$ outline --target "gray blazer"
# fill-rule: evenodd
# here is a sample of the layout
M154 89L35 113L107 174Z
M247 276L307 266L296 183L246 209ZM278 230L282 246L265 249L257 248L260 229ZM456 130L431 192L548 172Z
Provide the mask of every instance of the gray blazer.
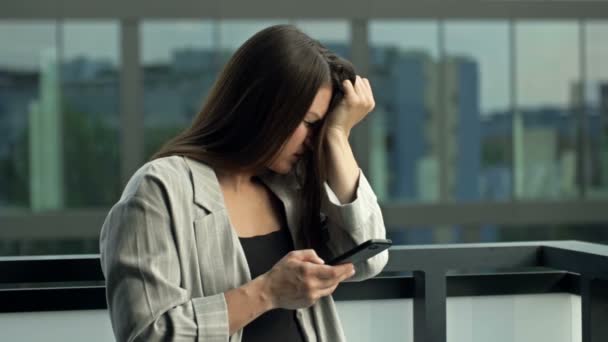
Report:
M224 292L247 283L251 278L246 258L237 235L231 227L215 172L205 164L180 156L172 156L148 162L136 172L128 183L119 201L113 206L102 227L100 240L101 262L106 281L106 292L110 318L117 341L241 341L242 329L229 337L229 322ZM352 203L342 205L326 183L321 213L327 217L329 237L328 248L337 255L370 238L385 238L385 229L381 212L369 183L361 172L355 199ZM340 342L345 339L332 296L322 298L310 307L296 310L296 316L308 341ZM299 232L299 187L293 176L269 173L261 179L283 203L286 213L288 226L296 249L304 248L303 239ZM356 275L349 281L360 281L374 276L382 270L389 257L386 251L356 266Z

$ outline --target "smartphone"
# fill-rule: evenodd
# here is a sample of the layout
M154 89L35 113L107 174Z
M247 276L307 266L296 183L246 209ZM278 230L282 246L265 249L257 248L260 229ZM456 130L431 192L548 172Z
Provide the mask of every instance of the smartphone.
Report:
M388 239L370 239L346 252L341 255L336 257L327 263L329 265L335 265L347 263L357 263L368 259L387 249L392 245L392 241Z

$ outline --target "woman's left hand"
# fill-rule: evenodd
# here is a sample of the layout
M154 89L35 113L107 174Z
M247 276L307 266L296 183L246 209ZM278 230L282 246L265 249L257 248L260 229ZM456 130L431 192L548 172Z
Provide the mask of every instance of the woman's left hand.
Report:
M348 138L352 128L362 120L370 112L374 109L375 103L371 87L368 80L357 75L354 86L349 79L342 82L345 95L340 104L337 105L333 112L329 114L328 121L328 133L335 132L343 134Z

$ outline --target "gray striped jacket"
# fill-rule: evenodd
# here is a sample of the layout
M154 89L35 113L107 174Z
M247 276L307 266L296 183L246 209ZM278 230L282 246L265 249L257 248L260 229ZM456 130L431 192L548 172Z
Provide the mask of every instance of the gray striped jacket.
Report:
M242 329L229 337L229 322L224 292L242 285L251 280L247 261L235 231L231 227L220 187L214 171L205 164L180 156L173 156L155 160L144 165L131 178L120 199L109 212L101 231L100 246L102 267L106 280L106 291L109 313L117 341L241 341ZM361 172L355 198L352 203L342 205L326 183L321 215L326 215L329 235L328 248L337 255L370 238L385 238L385 229L381 212L374 193ZM332 297L327 295L312 306L296 310L296 316L308 341L339 342L345 339ZM299 233L299 187L292 176L269 173L261 179L283 203L287 217L287 222L296 249L304 248L303 239ZM356 265L356 275L349 281L360 281L377 275L388 261L387 251Z

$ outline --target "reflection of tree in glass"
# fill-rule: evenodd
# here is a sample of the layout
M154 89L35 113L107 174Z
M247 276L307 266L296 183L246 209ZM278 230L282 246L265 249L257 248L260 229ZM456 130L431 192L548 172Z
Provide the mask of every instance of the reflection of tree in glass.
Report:
M155 153L159 150L160 147L170 139L174 137L181 131L186 128L182 126L178 125L164 125L162 126L150 126L146 127L145 132L145 139L144 148L146 159L147 160Z
M105 124L97 118L87 114L75 111L66 106L64 113L64 171L65 193L65 207L78 207L103 206L110 205L118 200L121 185L120 176L119 148L118 129Z
M482 158L481 162L483 167L502 166L509 165L510 155L509 142L509 137L499 137L495 138L487 138L483 141L482 148Z

